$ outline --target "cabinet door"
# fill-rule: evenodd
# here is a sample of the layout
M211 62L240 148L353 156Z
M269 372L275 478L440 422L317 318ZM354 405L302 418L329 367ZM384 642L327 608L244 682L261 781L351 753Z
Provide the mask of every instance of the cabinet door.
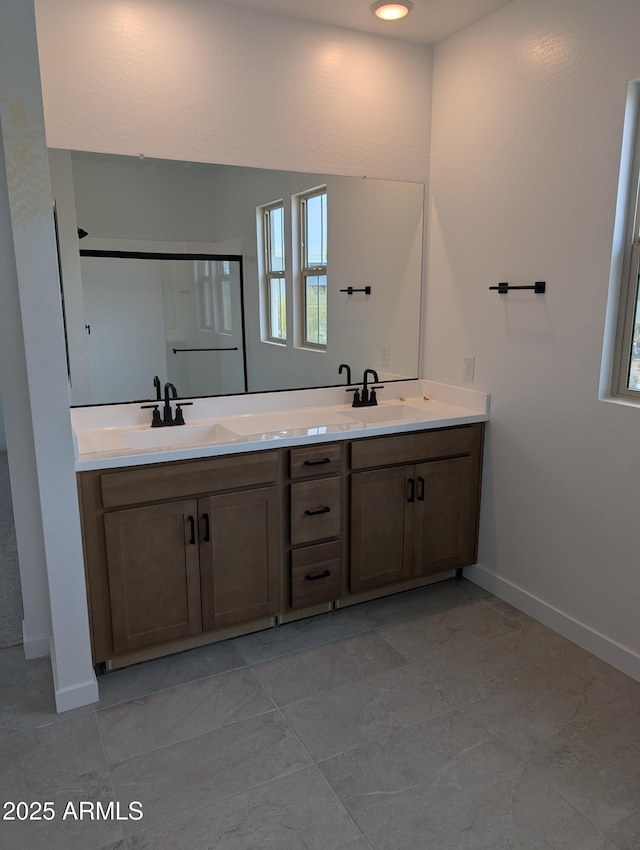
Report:
M199 499L198 503L200 518L200 552L203 622L204 630L246 622L277 613L280 606L280 593L282 569L281 556L281 521L280 490L275 486Z
M198 548L195 530L197 504L196 500L183 500L160 505L116 511L105 515L104 519L114 652L119 653L166 642L202 631Z
M473 563L475 558L476 518L474 491L473 461L469 455L461 457L416 465L416 499L414 505L414 542L412 576L424 576Z
M353 593L409 578L411 565L412 527L413 466L401 466L387 469L353 474L351 481L351 557L350 588Z

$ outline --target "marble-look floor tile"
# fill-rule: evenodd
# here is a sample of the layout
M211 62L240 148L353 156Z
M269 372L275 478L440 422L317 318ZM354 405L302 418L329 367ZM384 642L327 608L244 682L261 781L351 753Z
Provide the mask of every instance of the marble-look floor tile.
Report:
M398 593L360 604L355 607L370 629L376 629L423 615L430 612L446 609L452 609L467 602L482 598L486 595L485 591L463 579L452 578L441 582L408 591Z
M233 644L249 664L255 664L322 645L368 631L369 627L360 606L356 606L352 609L343 609L293 622L242 637L233 640Z
M59 723L62 717L56 711L51 663L49 657L25 660L22 645L1 650L0 655L0 738L6 735L38 728L54 723ZM95 709L91 706L73 711L73 717L94 713ZM71 714L67 713L63 716L68 720Z
M142 803L145 829L153 828L170 819L196 810L223 798L246 791L256 786L299 769L311 763L308 755L278 710L234 723L224 727L124 761L112 769L112 779L116 798L126 805L133 800ZM139 830L139 824L124 823L125 836Z
M356 788L345 788L345 803L374 848L400 850L481 850L581 850L587 841L596 834L595 828L523 765L483 776L479 762L468 784L462 774L446 769L444 777L434 776L431 782L422 782L416 787L389 788L381 774L378 790L365 782L363 788L370 787L358 797ZM371 794L372 800L365 798L363 794Z
M543 671L548 672L555 669L568 670L573 662L581 657L572 644L560 638L558 643L546 635L546 630L542 627L542 634L535 626L523 629L513 629L495 637L491 637L460 649L450 651L415 662L411 665L419 669L426 682L437 691L451 708L509 691L519 678L531 679Z
M107 767L98 730L96 715L92 714L68 720L63 714L64 721L0 739L0 780L4 795L11 793L3 799L25 799L25 794L38 794L43 799L48 793L77 787L78 778L92 774Z
M431 720L364 743L323 761L319 765L332 788L361 824L373 824L402 819L421 805L421 801L433 787L457 790L485 782L488 778L517 766L517 759L478 724L454 711Z
M386 735L444 713L454 707L432 680L422 675L422 671L414 665L407 665L330 691L325 694L296 702L283 708L285 716L315 760L321 760L375 737Z
M276 848L280 850L356 850L362 838L360 831L315 766L311 766L242 793L222 800L164 824L160 827L131 835L128 840L129 850L246 850L257 848Z
M518 623L523 627L534 623L535 621L529 616L505 601L485 591L485 595L481 597L482 602L493 611L509 618L514 624Z
M508 617L494 611L482 602L469 599L462 601L454 607L433 611L400 623L380 629L380 635L409 661L414 661L434 656L444 652L468 646L477 642L512 630L514 626Z
M318 694L390 669L405 665L407 661L376 633L368 632L364 634L329 643L323 646L292 654L256 665L252 669L279 706Z
M81 820L74 820L70 816L63 820L64 806L61 802L57 807L60 812L52 822L34 821L15 823L3 822L0 826L0 845L3 850L57 850L62 847L66 850L127 850L124 839L114 837L122 834L119 824L109 820L94 821L87 816ZM96 801L91 792L82 797L85 802ZM102 797L101 802L106 805L106 801Z
M587 730L557 750L534 759L529 764L538 775L603 832L611 837L624 822L631 827L631 834L640 839L639 820L640 806L640 709L617 717L605 717L590 724ZM621 839L613 838L617 845Z
M608 836L618 850L638 850L640 847L640 811L638 810L631 815L619 822L609 831Z
M97 716L108 761L114 763L180 740L199 735L230 723L272 710L275 705L250 668L242 668L166 690L135 700L98 711Z
M600 679L635 701L636 703L640 704L640 681L637 681L603 661L584 651L584 663L591 673Z
M599 834L589 839L585 842L579 845L575 850L622 850L622 848L614 844L605 836L601 834ZM634 845L634 850L638 845Z
M246 666L244 660L234 647L231 641L222 641L177 654L168 656L111 672L98 677L100 698L99 707L104 708L126 701L136 699L151 693Z
M80 803L101 803L104 808L115 801L108 770L102 749L95 713L70 719L67 715L60 715L60 721L37 729L11 735L0 740L0 801L52 802L55 815L53 820L2 821L0 833L2 848L18 850L63 847L72 850L94 850L122 840L122 829L118 822L110 819L97 821L77 818Z
M494 682L486 683L483 696L467 705L466 711L523 761L556 749L569 740L587 730L591 723L606 720L633 710L635 703L612 687L591 674L583 663L564 666L532 667L507 679L498 679L494 689Z

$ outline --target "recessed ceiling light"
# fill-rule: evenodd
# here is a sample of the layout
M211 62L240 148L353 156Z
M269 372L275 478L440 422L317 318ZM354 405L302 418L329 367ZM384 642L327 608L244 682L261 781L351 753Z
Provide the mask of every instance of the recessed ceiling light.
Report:
M387 0L377 0L371 7L371 11L378 17L384 20L397 20L406 16L413 7L413 3L408 0L398 0L398 2L387 2Z

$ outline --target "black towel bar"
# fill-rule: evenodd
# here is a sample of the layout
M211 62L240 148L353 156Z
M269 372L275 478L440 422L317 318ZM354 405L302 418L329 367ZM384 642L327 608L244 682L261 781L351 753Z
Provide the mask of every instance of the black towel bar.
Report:
M496 286L490 286L489 290L496 290L501 294L505 294L512 290L533 290L537 294L544 294L546 290L546 281L538 281L531 285L511 285L507 282L501 282Z

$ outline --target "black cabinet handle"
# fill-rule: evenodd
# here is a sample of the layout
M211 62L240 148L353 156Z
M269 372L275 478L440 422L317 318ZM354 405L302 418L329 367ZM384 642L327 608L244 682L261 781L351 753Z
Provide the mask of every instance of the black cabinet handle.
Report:
M418 480L420 487L418 498L418 501L424 501L425 499L425 480L423 477L419 477Z
M310 574L305 575L305 581L312 581L319 580L325 578L330 577L331 571L327 569L322 573L314 575L308 575Z
M204 542L210 542L210 521L208 513L204 513L202 517L204 521L205 525Z
M305 460L303 465L307 466L311 466L327 464L331 462L331 460L328 456L324 458L319 460Z
M190 525L190 535L189 544L194 546L196 542L195 531L195 518L191 514L188 518Z
M329 506L326 506L316 510L305 510L305 516L314 516L329 513L331 509Z
M408 484L409 482L409 493L408 502L412 504L415 500L415 480L412 478L410 478Z

